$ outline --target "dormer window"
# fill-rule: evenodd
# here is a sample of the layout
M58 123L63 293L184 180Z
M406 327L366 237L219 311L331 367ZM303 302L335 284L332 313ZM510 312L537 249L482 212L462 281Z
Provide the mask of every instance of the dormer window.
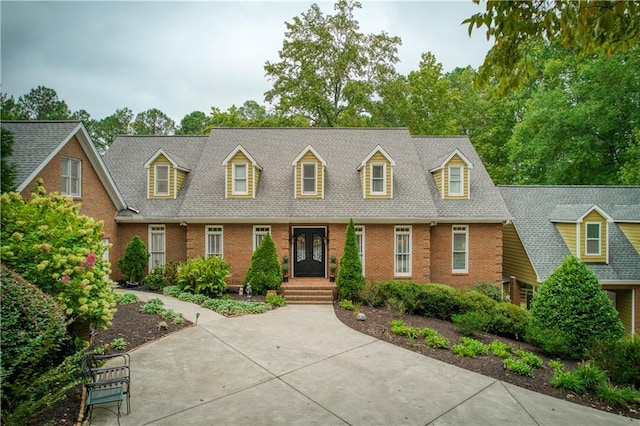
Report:
M240 163L238 164L233 164L233 184L232 195L248 195L247 184L247 163Z
M169 196L169 165L155 165L155 188L154 195L159 196Z
M591 256L599 256L601 253L601 224L597 222L592 223L586 223L585 226L586 230L585 247L585 254Z
M302 163L303 177L303 182L302 194L307 195L317 195L316 172L316 163Z
M386 163L371 163L371 191L372 195L386 195L386 187L385 183L386 179Z
M451 196L459 196L463 195L464 182L463 181L463 166L449 166L449 171L448 175L449 179L449 189L448 194Z

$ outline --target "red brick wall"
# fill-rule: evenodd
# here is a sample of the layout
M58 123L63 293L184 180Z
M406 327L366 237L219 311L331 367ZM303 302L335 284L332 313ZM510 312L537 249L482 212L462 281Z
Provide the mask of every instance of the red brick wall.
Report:
M452 224L440 224L431 228L431 282L448 284L460 288L467 288L479 281L487 281L500 284L502 279L502 224L468 224L468 233L469 248L468 261L468 274L452 274Z
M115 220L116 209L112 201L76 137L73 137L50 162L46 165L38 176L26 186L21 195L28 200L38 178L42 178L47 192L61 192L62 186L62 157L78 159L82 161L82 168L81 197L74 198L75 202L81 203L80 213L93 218L97 221L103 221L103 238L108 238L113 245L109 253L113 271L118 273L117 258L121 255L118 249L118 230Z

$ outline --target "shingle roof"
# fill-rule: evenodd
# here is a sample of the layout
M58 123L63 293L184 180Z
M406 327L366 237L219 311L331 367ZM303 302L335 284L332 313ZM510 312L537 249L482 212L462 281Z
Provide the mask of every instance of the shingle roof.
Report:
M564 257L572 254L551 220L572 220L581 217L596 205L613 218L614 222L609 225L609 264L589 264L601 281L614 281L627 280L640 281L640 256L617 225L621 221L631 221L640 222L640 187L602 186L497 186L510 212L514 218L514 225L540 281L544 281L562 262Z
M472 200L445 202L439 197L425 159L446 154L455 144L475 165L481 163L467 138L453 138L457 141L454 145L446 138L412 138L406 129L326 128L216 128L209 136L189 137L183 136L161 137L119 137L110 147L104 159L129 205L140 212L131 217L202 221L239 221L257 219L276 221L343 221L353 218L361 222L386 220L403 221L433 221L445 216L479 220L504 220L510 217L498 192L483 167L472 168ZM182 157L191 170L176 200L149 200L146 195L147 175L142 165L159 148ZM225 199L225 181L223 161L239 144L263 167L255 199ZM358 166L379 144L395 161L393 199L363 199ZM326 162L325 199L294 199L294 171L291 163L309 144Z
M1 126L13 133L13 154L6 159L16 166L16 184L19 190L23 189L23 185L26 185L32 176L45 162L51 156L76 132L81 125L81 121L2 121Z

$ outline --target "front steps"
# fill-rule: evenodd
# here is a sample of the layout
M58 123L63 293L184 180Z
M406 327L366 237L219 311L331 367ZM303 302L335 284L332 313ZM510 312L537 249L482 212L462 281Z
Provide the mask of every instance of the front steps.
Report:
M329 282L329 279L296 279L287 283L283 283L281 287L285 298L288 304L332 304L334 293L336 289L335 283Z

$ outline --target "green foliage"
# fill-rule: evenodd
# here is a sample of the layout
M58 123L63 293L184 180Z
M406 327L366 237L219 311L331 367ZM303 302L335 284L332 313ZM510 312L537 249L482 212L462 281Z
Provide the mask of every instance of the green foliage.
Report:
M184 116L180 122L179 128L176 131L176 135L204 135L208 133L207 129L210 125L210 119L204 112L200 111L194 111Z
M138 298L134 293L125 293L119 296L116 296L116 301L118 305L124 305L137 303L139 299Z
M351 300L343 299L340 301L340 305L342 309L348 310L352 311L356 309L358 305L353 303Z
M617 340L623 335L624 329L609 299L592 271L576 258L569 256L539 288L531 304L531 314L526 333L527 339L549 354L579 359L583 357L585 350L591 347L599 340Z
M504 302L505 300L502 293L501 289L492 282L477 282L472 288L472 290L483 294L489 297L497 302Z
M126 348L128 344L123 337L118 337L118 338L114 338L109 345L111 349L118 351L124 351Z
M177 286L168 286L163 289L163 294L169 296L178 298L180 300L197 304L220 314L229 316L233 315L250 314L260 314L266 312L271 309L271 305L267 303L242 301L238 301L229 299L212 299L201 294L193 294L184 292Z
M2 311L1 332L0 336L1 348L0 380L2 393L2 408L10 411L17 402L16 398L21 395L23 386L56 365L64 358L69 342L66 330L66 319L52 298L45 294L37 287L28 283L2 266L0 270L0 296Z
M222 294L227 289L226 279L230 274L231 265L226 262L223 258L216 256L211 256L207 258L203 257L189 259L187 263L179 266L177 274L177 284L183 291L195 294L202 294L208 296L214 296Z
M177 276L179 267L183 263L176 261L168 261L164 266L163 275L167 285L177 285Z
M170 320L175 324L182 324L186 321L181 313L174 312L172 309L163 309L160 313L161 317L166 320Z
M244 279L243 284L251 284L253 294L265 294L267 290L275 290L279 291L282 281L282 274L281 267L275 245L270 234L266 234L259 245L253 253L250 267Z
M554 370L554 374L550 380L550 384L554 387L566 392L566 391L570 391L579 394L583 394L587 391L587 387L584 381L575 371L565 371L561 369L556 369L558 370Z
M171 135L175 133L175 122L163 112L156 108L152 108L148 110L138 113L131 125L134 134L139 135Z
M602 370L596 366L588 362L584 362L579 365L575 372L579 376L586 386L587 388L592 390L597 388L601 384L607 381L608 377L607 372Z
M542 367L543 363L541 358L530 352L521 349L517 350L515 354L522 359L522 361L534 368L538 368Z
M80 370L81 361L85 351L79 351L64 358L63 362L41 374L34 377L26 377L15 384L16 393L10 402L6 402L3 388L2 423L8 426L21 426L27 424L32 424L32 419L65 397L66 393L81 382L82 376Z
M164 295L165 295L177 298L180 294L184 294L188 295L191 293L183 293L182 289L179 286L175 285L171 285L164 287L162 291Z
M65 101L59 99L55 90L41 85L26 94L18 98L18 107L20 111L20 115L25 119L32 120L67 120L71 118L71 113Z
M549 363L549 366L554 372L559 371L564 371L564 365L561 361L557 360L549 360L548 365Z
M606 382L599 385L596 389L596 395L608 404L613 406L624 407L635 403L636 404L640 403L640 391L632 386L617 387L612 385L608 382Z
M142 284L150 290L155 291L161 291L164 287L168 285L164 272L165 268L163 265L156 265L148 275L143 278Z
M514 358L504 358L504 364L507 370L513 371L517 374L524 376L530 377L534 377L533 371L533 367L527 363L523 360Z
M633 136L629 138L628 145L623 155L624 162L622 164L618 173L619 181L622 185L640 185L640 167L637 166L640 164L640 127L633 130Z
M382 306L384 302L381 296L378 282L371 280L367 280L360 294L360 297L362 301L368 305L373 307Z
M488 322L486 326L486 331L504 336L518 338L524 337L529 318L529 313L527 310L508 302L498 302L490 313Z
M465 336L474 336L477 331L484 329L487 319L487 315L477 311L469 311L462 314L456 314L452 315L451 319L454 325L454 328Z
M353 219L350 219L346 232L343 254L339 263L339 268L336 280L336 284L341 297L347 299L356 300L360 300L360 295L365 285L365 280L363 275L362 266L360 259Z
M400 300L394 297L390 297L392 298L387 299L385 303L385 308L389 310L394 316L398 316L402 315L406 313L406 309L403 300Z
M514 349L509 345L497 340L493 340L489 345L489 350L496 356L503 359L510 357Z
M460 312L460 304L457 291L453 288L449 286L438 284L419 284L411 282L390 280L380 282L375 285L375 296L371 298L376 304L373 306L382 306L391 298L401 301L407 314L414 314L450 320L451 315Z
M9 162L6 158L11 156L13 152L13 135L10 131L3 127L4 128L0 128L0 155L1 159L0 178L0 192L2 193L14 191L16 187L15 176L16 178L15 164Z
M144 304L140 308L140 312L144 314L161 314L164 309L162 300L158 298L154 298L149 300Z
M150 254L148 253L142 240L136 235L131 239L126 248L124 256L118 259L118 265L125 276L128 282L136 283L140 281L144 274Z
M37 286L46 293L53 296L60 308L72 323L88 323L95 327L107 327L111 325L115 304L110 287L111 281L104 279L111 272L109 263L103 259L102 222L96 222L90 217L79 215L80 205L74 204L72 199L63 197L57 193L48 194L39 179L28 202L16 193L2 193L1 242L0 256L3 264L21 275L29 282Z
M461 337L461 343L455 345L451 348L456 355L464 357L472 357L480 355L487 355L489 347L490 346L486 345L479 341L469 337Z
M427 346L436 349L440 348L445 349L449 348L450 343L449 340L440 334L436 330L427 327L419 330L418 335L424 338Z
M354 18L354 11L362 6L359 2L347 0L338 0L334 7L336 14L325 16L317 4L313 4L307 12L286 23L285 39L279 54L280 62L266 62L264 67L267 77L273 81L273 86L264 96L268 102L278 101L276 108L287 115L298 114L308 118L313 126L333 127L338 126L356 126L364 120L363 113L367 112L372 100L380 95L382 84L396 75L394 64L398 61L397 49L401 42L398 37L391 37L385 33L375 34L364 34L359 31L359 23Z
M640 389L640 337L634 339L630 338L621 339L616 341L598 341L587 351L586 356L596 366L603 370L607 371L611 380L621 385L630 385Z
M275 294L267 294L265 298L265 302L273 307L281 307L286 305L287 304L286 300L283 296Z
M459 302L461 305L462 312L475 311L486 314L492 311L498 303L495 300L484 294L475 290L470 290L460 293L459 298Z

